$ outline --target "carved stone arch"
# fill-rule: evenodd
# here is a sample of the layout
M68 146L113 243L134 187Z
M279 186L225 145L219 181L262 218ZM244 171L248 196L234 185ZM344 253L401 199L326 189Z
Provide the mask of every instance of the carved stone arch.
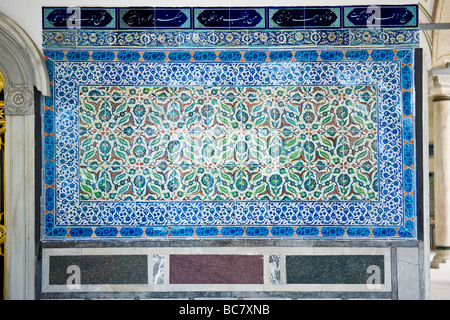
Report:
M19 25L0 11L0 71L5 81L5 112L8 114L31 114L35 110L30 106L34 103L33 92L35 87L45 96L50 96L50 86L49 79L43 55L32 40Z
M5 84L5 112L6 116L5 151L6 204L5 213L6 238L5 243L5 299L35 299L35 269L36 265L35 238L36 207L35 198L37 184L35 180L36 164L36 147L40 142L36 141L35 128L35 88L45 96L50 96L50 84L46 66L42 52L38 48L32 40L20 26L0 11L0 71L3 76Z

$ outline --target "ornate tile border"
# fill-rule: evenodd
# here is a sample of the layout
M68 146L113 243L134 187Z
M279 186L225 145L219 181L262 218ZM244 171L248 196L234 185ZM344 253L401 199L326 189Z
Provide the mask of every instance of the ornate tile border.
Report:
M157 30L153 31L143 30L120 31L112 30L105 31L83 30L47 30L43 32L43 46L47 48L67 48L68 50L94 48L109 48L113 47L122 48L126 47L144 49L155 48L243 48L248 49L252 47L261 48L308 46L308 47L343 46L351 47L376 45L381 46L407 46L419 44L419 29L384 29L377 31L370 29L349 29L325 30L317 30L254 30L232 31L225 30L211 31L186 31L182 30L176 31L171 30L163 31Z
M184 51L158 50L73 51L51 50L44 51L53 91L52 97L44 100L42 133L43 149L43 201L41 231L43 240L106 239L166 239L173 237L196 239L246 239L250 238L335 239L417 239L414 89L414 50L410 48L398 50L383 48L362 49L354 50L271 50L253 54L237 51L194 50ZM79 187L79 94L81 86L130 86L190 87L200 86L249 87L292 86L375 86L377 91L378 130L379 201L167 201L163 202L115 201L81 201Z

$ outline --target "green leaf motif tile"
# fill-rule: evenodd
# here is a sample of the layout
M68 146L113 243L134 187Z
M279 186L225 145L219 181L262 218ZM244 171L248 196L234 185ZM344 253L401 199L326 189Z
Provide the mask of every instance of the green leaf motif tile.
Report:
M80 153L80 191L82 200L130 201L239 200L303 200L359 200L378 201L377 93L374 86L360 86L238 87L187 87L81 86L79 93Z

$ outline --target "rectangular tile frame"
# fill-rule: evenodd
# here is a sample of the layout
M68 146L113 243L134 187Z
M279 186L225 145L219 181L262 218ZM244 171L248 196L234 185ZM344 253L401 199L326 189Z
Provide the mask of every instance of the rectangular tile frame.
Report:
M407 193L403 199L406 210L402 220L397 225L385 227L378 225L373 226L361 225L258 225L227 225L219 226L215 225L205 226L180 225L176 226L146 226L138 227L130 225L124 225L120 227L109 225L84 226L67 224L58 225L57 219L58 209L71 207L70 201L62 200L67 204L58 203L58 187L69 186L73 183L73 178L61 180L55 179L55 172L63 168L55 166L54 159L55 153L62 154L57 149L68 145L66 139L74 135L71 133L62 140L56 129L58 116L54 113L61 109L61 101L50 99L45 99L43 123L43 141L44 145L43 160L44 178L45 182L43 187L45 203L42 216L42 240L72 240L127 239L167 239L167 237L178 237L194 239L210 238L223 239L227 238L240 239L256 238L265 239L273 238L312 239L384 239L396 240L417 239L417 221L415 209L415 193L414 129L413 86L412 79L413 69L411 63L414 50L371 50L370 55L361 60L361 55L357 60L346 51L341 60L333 63L344 63L344 56L365 63L378 63L382 64L388 61L398 64L401 75L399 85L403 86L396 99L403 101L403 105L399 105L403 115L402 124L399 130L405 130L407 137L402 144L406 147L403 159L410 166L405 166L404 173L408 182L405 186ZM60 70L65 68L61 66L67 63L78 68L84 64L90 63L95 67L90 61L94 52L89 52L87 57L80 52L73 56L69 56L63 51L46 51L47 61L54 90L54 96L58 96L58 81L64 81ZM191 210L200 207L187 203L181 205L180 210ZM66 164L75 161L69 155L74 152L69 146ZM105 208L98 204L92 206L91 210L97 211ZM137 204L131 204L124 207L125 210L133 210ZM67 172L74 174L73 168ZM358 52L370 52L361 49ZM269 62L260 62L261 66ZM113 61L117 58L118 51ZM112 60L108 59L105 63Z

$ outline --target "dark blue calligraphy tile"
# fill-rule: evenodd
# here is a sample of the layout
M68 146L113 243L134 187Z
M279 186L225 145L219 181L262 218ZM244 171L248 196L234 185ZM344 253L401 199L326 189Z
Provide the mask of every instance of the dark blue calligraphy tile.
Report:
M200 29L203 28L230 29L229 8L212 8L210 9L194 9L194 28Z
M140 28L151 29L155 27L155 21L154 17L155 13L155 10L152 6L147 8L119 8L119 20L120 18L119 28L122 29L133 28L138 29Z
M147 7L145 8L119 8L120 24L120 29L127 29L132 28L135 29L179 29L191 29L191 8L159 8Z
M305 29L312 28L316 29L319 28L323 29L328 28L341 28L340 7L286 7L282 8L269 8L269 28L288 28Z
M417 5L410 5L406 6L360 6L344 7L344 28L370 28L417 27L418 20Z
M194 27L198 29L208 28L209 29L240 29L261 28L265 27L265 8L223 8L202 8L194 9L194 18L195 20Z
M168 29L172 28L183 29L191 29L191 8L155 8L155 29L161 28Z
M97 8L75 7L43 7L43 29L116 29L116 8Z

